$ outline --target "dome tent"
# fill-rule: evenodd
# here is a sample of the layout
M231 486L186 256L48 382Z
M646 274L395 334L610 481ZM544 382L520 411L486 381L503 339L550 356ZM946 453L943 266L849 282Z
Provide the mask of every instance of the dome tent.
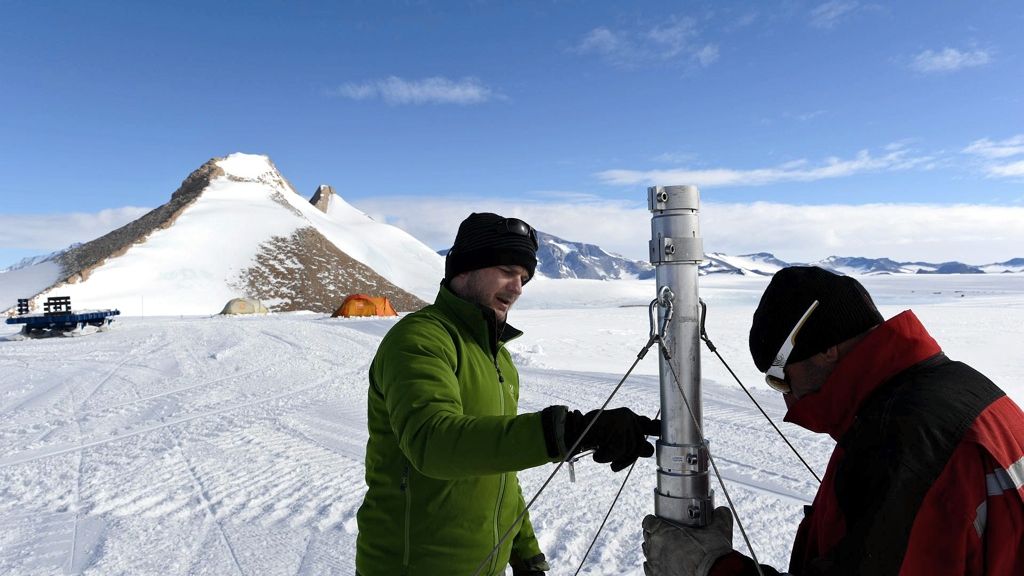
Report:
M225 315L250 314L267 314L269 311L259 300L251 298L233 298L227 302L220 314Z
M396 316L398 315L388 298L383 296L372 296L364 294L353 294L346 297L342 304L338 307L331 317L376 316Z

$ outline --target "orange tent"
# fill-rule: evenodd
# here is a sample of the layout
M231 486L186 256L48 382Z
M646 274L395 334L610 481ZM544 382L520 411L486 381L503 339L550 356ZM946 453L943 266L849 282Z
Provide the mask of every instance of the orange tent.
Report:
M364 294L353 294L346 297L344 301L332 315L332 317L375 316L397 316L397 313L387 297L379 296L371 296Z

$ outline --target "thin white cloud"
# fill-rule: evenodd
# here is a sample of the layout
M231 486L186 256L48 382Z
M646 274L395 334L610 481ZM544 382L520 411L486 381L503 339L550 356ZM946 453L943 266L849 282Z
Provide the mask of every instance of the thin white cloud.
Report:
M618 34L605 27L599 27L588 32L575 48L576 52L582 54L595 54L609 55L617 53L625 49L628 44L628 42Z
M719 59L719 50L717 45L708 44L696 52L694 56L698 63L703 67L709 66Z
M1024 176L1024 160L1014 162L991 166L988 171L991 176L998 177L1019 178Z
M728 31L734 31L748 27L754 24L758 18L758 14L755 10L741 15L724 28Z
M91 213L42 214L0 214L0 246L11 249L37 250L41 254L65 248L74 243L83 243L94 239L135 220L152 209L130 206Z
M887 257L902 261L957 261L980 265L1024 256L1024 206L886 204L852 205L839 204L811 206L774 203L725 203L705 202L699 212L705 251L737 255L766 251L790 262L814 262L832 255L846 256ZM608 200L581 202L481 199L468 204L464 198L420 198L412 197L368 199L351 202L377 219L397 225L437 250L449 247L461 220L474 211L486 211L522 218L540 230L571 241L590 243L633 259L646 260L651 215L646 206L646 190L637 190L634 201Z
M646 36L650 41L655 53L662 59L674 58L688 49L693 40L698 34L696 23L692 18L672 19L667 23L656 27L647 32Z
M644 170L614 169L598 172L597 177L607 183L621 185L653 184L672 181L694 182L702 187L743 186L757 186L785 182L808 182L829 179L848 177L863 173L891 171L930 167L936 160L931 157L914 157L906 149L897 147L880 156L874 156L867 150L860 151L853 158L845 159L831 157L815 165L805 159L797 159L774 167L750 169L721 168L699 169L684 168L663 170Z
M1018 179L1024 176L1024 133L999 141L993 141L987 138L974 141L962 151L983 160L983 169L987 176L994 178L1009 178Z
M990 159L1002 159L1020 155L1024 155L1024 134L1019 134L1001 141L993 141L987 138L974 141L969 146L964 149L964 152Z
M911 68L921 73L936 73L951 72L972 67L982 66L990 62L991 56L987 51L978 49L963 51L947 47L940 51L926 50L916 55L911 62Z
M667 62L690 61L704 67L709 66L719 59L719 47L714 43L700 42L701 31L695 19L687 17L673 17L652 27L616 30L603 26L592 29L577 42L570 51L582 55L597 55L612 65L630 67Z
M851 15L858 9L859 3L854 1L838 0L833 0L815 7L810 13L810 24L816 28L827 29L832 29L843 19Z
M340 96L355 100L381 99L390 105L449 104L469 105L482 103L496 97L496 93L477 79L469 77L456 80L440 77L432 77L416 80L408 80L394 76L361 83L347 83L338 88L335 93Z

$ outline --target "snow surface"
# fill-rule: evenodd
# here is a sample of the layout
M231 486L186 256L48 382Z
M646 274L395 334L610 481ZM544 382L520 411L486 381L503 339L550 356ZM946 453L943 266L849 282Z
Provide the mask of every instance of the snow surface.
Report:
M264 174L276 172L276 168L271 163L268 156L239 153L234 153L225 158L218 161L217 165L229 175L235 176L239 178L256 180Z
M356 513L364 492L363 461L366 438L366 371L378 343L395 319L331 319L322 315L296 313L249 317L119 317L110 329L76 338L18 339L15 326L0 325L0 574L353 574ZM584 410L599 407L648 339L647 304L655 293L653 281L536 280L529 284L510 321L527 333L509 346L522 374L521 412L560 403ZM711 354L703 352L704 423L718 465L760 560L784 569L802 505L809 503L817 486ZM1024 363L1017 348L1024 339L1024 275L862 278L887 317L912 307L951 357L969 362L1001 385L1019 403L1024 403ZM584 459L577 464L574 484L564 468L530 511L554 576L574 573L625 475ZM833 446L831 439L780 422L785 410L779 396L767 390L746 353L746 331L767 277L702 277L701 295L709 305L707 329L720 351L820 475ZM642 575L640 519L654 508L655 462L647 458L638 465L581 574ZM652 416L658 408L657 356L649 353L612 402ZM519 473L528 498L536 492L555 466L544 466ZM717 502L725 502L715 481Z

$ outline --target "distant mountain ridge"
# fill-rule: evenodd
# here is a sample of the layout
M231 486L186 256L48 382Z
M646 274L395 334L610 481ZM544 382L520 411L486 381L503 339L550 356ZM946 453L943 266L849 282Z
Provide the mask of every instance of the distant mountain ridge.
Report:
M834 256L810 263L784 261L767 252L733 256L716 252L704 254L704 260L699 267L699 275L724 274L770 276L782 268L794 265L814 265L846 275L913 274L971 274L1024 272L1024 258L1015 258L1007 261L976 266L953 261L939 263L919 262L900 262L887 258L844 257ZM570 241L539 231L538 272L549 278L584 278L591 279L650 278L654 276L654 267L647 261L632 260L606 251L595 245Z
M810 263L784 261L767 252L734 256L716 252L704 254L704 260L699 267L699 275L725 274L770 276L782 268L795 265L814 265L846 275L918 274L971 274L1024 272L1024 258L1016 258L1003 262L976 266L953 261L939 263L917 262L900 262L885 258L845 257L833 256ZM537 274L554 279L596 279L601 280L654 278L655 268L647 261L630 259L604 250L596 245L567 240L538 230L538 259ZM444 256L448 250L440 250L439 254Z
M542 232L538 231L538 272L549 278L607 279L636 278L642 279L654 277L654 268L649 262L632 260L607 252L595 245L570 241Z

